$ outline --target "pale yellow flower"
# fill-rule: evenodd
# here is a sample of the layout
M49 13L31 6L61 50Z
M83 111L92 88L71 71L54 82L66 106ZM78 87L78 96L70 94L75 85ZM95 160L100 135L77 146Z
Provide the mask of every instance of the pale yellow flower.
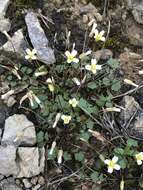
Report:
M96 74L97 70L101 70L102 69L101 65L97 65L97 60L96 59L92 59L91 62L91 64L90 65L86 65L85 68L87 70L92 71L93 74Z
M74 108L77 106L78 102L76 99L77 98L73 98L69 100L69 104Z
M26 54L25 59L30 60L36 60L37 58L35 54L38 52L34 49L31 51L30 49L26 49L27 56Z
M120 170L120 166L118 163L117 165L118 159L117 155L116 157L115 155L112 159L112 160L107 159L105 160L104 161L105 164L108 165L108 173L112 173L114 169L116 170Z
M124 79L124 83L131 85L135 87L137 87L139 86L132 81L128 79Z
M52 146L51 144L51 148L49 154L52 155L56 146L56 141L53 141Z
M58 156L58 164L61 164L62 162L63 152L62 148L60 151L59 149Z
M40 99L33 93L34 92L30 90L30 91L26 93L27 94L23 96L20 101L20 106L24 100L25 102L25 98L26 100L28 98L32 107L34 106L34 99L37 103L38 104L41 106L42 106L41 103Z
M64 124L69 124L70 120L71 120L71 116L69 115L62 115L61 118L63 120Z
M53 78L49 78L45 81L48 83L48 87L50 91L50 92L54 92L55 89L54 84L54 79Z
M116 107L111 107L113 108L106 108L105 111L110 112L121 112L121 109Z
M80 59L76 58L77 52L74 48L72 51L73 52L66 51L65 54L67 58L67 62L70 63L77 63L80 61L78 60Z
M143 160L143 152L141 152L137 154L136 153L135 157L138 165L141 165Z
M103 36L105 32L105 31L102 30L100 33L96 28L94 31L95 36L94 34L94 37L96 42L101 41L105 42L103 41L105 41L105 37Z

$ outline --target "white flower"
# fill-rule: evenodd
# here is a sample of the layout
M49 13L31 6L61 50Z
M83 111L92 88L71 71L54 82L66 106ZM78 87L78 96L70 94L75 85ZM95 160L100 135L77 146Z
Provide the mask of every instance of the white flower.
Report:
M105 111L110 112L121 112L121 109L116 107L111 107L113 108L106 108Z
M64 150L59 150L58 155L58 164L61 164L62 163L63 151Z
M79 55L79 58L82 59L83 59L92 53L92 51L90 50L86 51L88 52L84 52Z
M78 102L76 99L77 98L74 98L69 100L69 104L74 108L77 106Z
M96 74L97 70L101 70L102 69L101 65L97 65L97 60L96 59L92 59L91 61L91 65L86 65L85 68L87 70L92 71L93 74Z
M91 31L89 35L89 37L93 37L91 36L95 35L95 33L97 29L96 30L97 25L98 24L94 23L93 24Z
M131 85L135 87L137 87L139 86L132 81L128 79L124 79L124 83Z
M27 56L26 54L25 59L30 60L36 60L37 58L35 54L38 52L34 49L31 51L30 49L26 49Z
M140 70L138 73L141 75L143 75L143 70Z
M141 152L137 154L136 153L135 157L138 165L141 165L143 160L143 152Z
M104 42L105 41L105 37L103 36L105 32L105 31L102 30L100 33L96 28L94 32L95 36L94 34L95 41L99 42L97 41L103 41Z
M53 78L49 78L45 81L48 83L48 87L50 91L50 92L54 92L55 89L54 84L54 79Z
M112 173L114 169L116 170L120 170L120 166L118 163L117 165L118 159L117 155L116 157L115 155L112 159L112 160L107 159L105 160L104 161L105 164L108 165L108 173Z
M56 127L59 120L61 116L61 113L57 113L55 120L55 121L52 127L55 128Z
M77 63L80 61L78 60L80 59L76 58L77 52L74 48L72 51L73 52L66 51L65 54L67 58L67 62L70 63Z
M54 150L56 146L56 141L53 141L49 154L52 155Z
M32 107L34 106L34 99L37 103L38 104L41 106L41 102L39 98L33 93L34 92L30 90L30 91L26 93L27 94L23 96L20 101L20 106L24 100L28 98Z
M62 115L61 118L63 120L64 124L69 124L70 120L71 120L71 116L69 115Z

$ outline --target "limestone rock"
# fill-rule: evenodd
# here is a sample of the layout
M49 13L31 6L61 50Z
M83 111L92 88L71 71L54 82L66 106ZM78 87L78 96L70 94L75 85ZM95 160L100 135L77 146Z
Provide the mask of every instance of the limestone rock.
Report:
M127 0L127 4L130 9L132 10L132 15L133 13L134 18L136 21L137 22L140 24L143 24L143 1L141 0Z
M8 117L5 122L5 126L4 133L2 139L2 144L9 144L22 145L26 146L27 145L34 145L36 142L36 135L35 128L32 122L31 122L27 119L25 115L21 114L16 114L12 116Z
M10 2L10 0L0 0L0 17L1 17L5 16L6 12L7 9Z
M26 42L24 39L23 32L22 34L22 29L18 29L20 30L16 31L9 41L4 44L1 49L2 49L9 52L14 52L19 54L24 55L24 52L27 47Z
M15 184L13 183L5 182L7 183L3 183L1 186L0 184L1 190L23 190Z
M20 147L18 148L18 152L20 163L19 161L20 171L17 177L19 178L24 177L30 177L35 176L39 174L44 171L45 154L44 147L43 149L39 149L35 147L29 148L31 147Z
M17 175L18 171L18 168L16 164L16 148L14 146L10 146L4 147L5 146L0 146L0 164L1 162L0 167L0 174L8 176L6 175Z
M0 30L1 32L6 31L8 32L10 30L11 24L9 20L10 19L3 18L1 19L0 20Z
M44 32L44 31L40 25L39 21L37 17L36 13L32 12L28 12L25 18L25 21L27 26L30 39L33 46L37 51L37 53L38 59L46 64L51 64L55 63L55 58L54 51L49 46L49 42Z

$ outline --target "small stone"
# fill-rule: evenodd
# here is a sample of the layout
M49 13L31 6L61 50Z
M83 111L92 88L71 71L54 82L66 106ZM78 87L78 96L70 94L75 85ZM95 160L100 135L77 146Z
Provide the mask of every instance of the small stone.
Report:
M8 175L17 175L18 171L18 168L16 162L16 148L13 146L8 146L6 147L0 146L0 164L1 162L0 167L0 174L7 176Z
M28 179L23 179L23 181L25 188L30 188L32 185L29 181Z
M38 184L43 185L45 184L45 180L43 176L39 176L38 180Z
M40 25L39 21L37 17L37 14L33 12L28 12L25 18L25 21L27 26L30 39L33 46L37 51L37 53L38 59L48 65L48 64L52 64L56 62L55 57L53 49L49 47L49 42L46 36L44 31Z
M95 59L96 58L98 60L102 59L103 60L107 60L113 57L113 54L111 50L107 49L101 49L103 50L99 50L93 53Z
M21 114L15 114L15 115L8 117L5 122L5 127L3 136L2 140L2 144L13 144L18 146L19 145L35 145L36 141L36 135L35 128L32 122L27 119L25 115Z
M42 186L40 184L36 185L36 186L31 189L33 190L37 190Z
M1 49L2 51L2 49L9 52L14 52L15 54L15 52L21 55L22 57L24 54L24 52L27 47L26 40L25 42L24 36L22 32L22 29L18 29L20 30L16 31L9 41L4 44Z
M42 172L44 171L45 154L44 147L43 149L39 149L35 147L34 148L28 147L29 148L25 147L19 147L18 149L19 161L20 171L17 177L19 178L24 177L32 177L38 175Z
M4 177L4 176L0 174L0 182Z
M16 102L15 98L13 97L15 96L10 96L7 101L6 103L8 107L12 107Z
M10 0L0 0L0 17L4 17L6 13L6 11L10 2Z

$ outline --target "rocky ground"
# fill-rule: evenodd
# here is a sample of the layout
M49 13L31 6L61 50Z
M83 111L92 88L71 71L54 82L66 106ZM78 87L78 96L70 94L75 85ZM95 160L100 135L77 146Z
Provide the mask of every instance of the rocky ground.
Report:
M0 189L5 190L20 190L25 189L29 190L48 189L63 189L67 190L74 189L79 190L96 189L91 181L85 182L79 177L80 184L77 184L78 178L74 181L68 181L68 175L72 176L68 167L70 167L75 171L76 169L73 163L62 167L58 165L55 161L51 164L47 157L47 148L52 143L51 139L42 146L38 146L37 135L41 129L47 132L43 126L48 124L45 122L51 122L51 120L43 121L41 116L37 115L39 111L31 110L25 106L21 106L22 102L21 99L31 84L35 83L35 89L39 84L32 78L26 78L21 80L21 73L17 68L17 64L29 64L24 60L26 48L31 47L36 48L38 57L36 64L41 63L47 67L61 61L68 44L66 43L68 32L71 31L71 43L76 43L76 48L81 51L90 47L94 52L94 56L98 59L104 61L115 57L120 63L121 68L119 74L120 77L128 78L140 85L139 89L123 88L121 92L116 94L114 98L120 106L124 108L118 116L117 121L117 126L123 126L123 128L114 130L111 128L107 130L107 137L110 133L114 136L120 135L132 137L142 142L143 136L143 113L142 109L143 103L142 92L142 75L138 75L138 71L143 69L142 65L143 59L143 0L122 0L118 2L110 0L105 1L67 0L60 0L38 1L36 2L24 0L0 0L0 82L0 91L1 95L0 102ZM104 46L96 45L90 40L84 44L86 37L86 32L88 29L88 23L94 18L99 25L107 31L107 38ZM10 71L20 82L15 83L14 78L10 79ZM52 128L50 132L53 136L55 133ZM61 128L57 133L62 136ZM72 183L76 184L73 188ZM9 77L7 81L5 77ZM25 72L31 72L26 70ZM88 149L84 151L88 152Z

